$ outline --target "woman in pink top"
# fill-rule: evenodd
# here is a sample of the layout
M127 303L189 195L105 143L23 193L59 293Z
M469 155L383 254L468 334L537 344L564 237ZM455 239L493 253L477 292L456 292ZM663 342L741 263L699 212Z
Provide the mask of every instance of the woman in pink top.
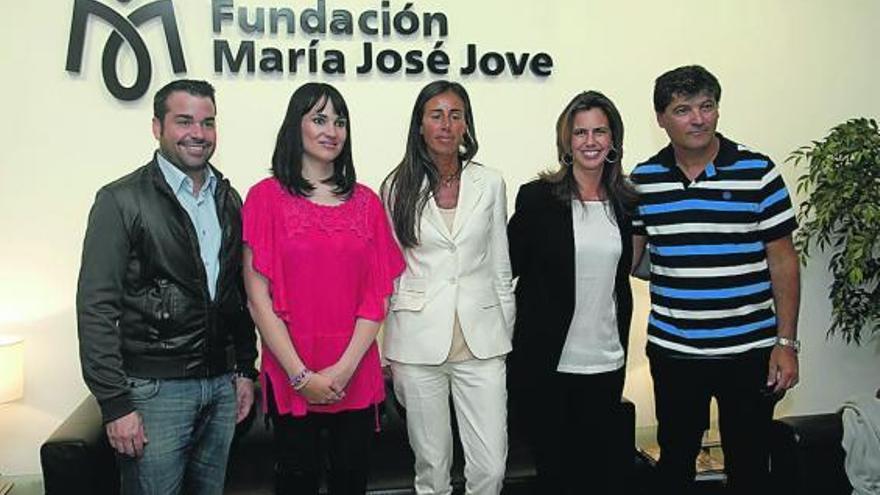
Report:
M330 494L362 494L366 487L370 444L374 434L376 405L384 399L384 390L375 338L386 311L386 301L404 264L377 194L355 181L347 105L337 90L328 84L308 83L294 91L278 135L272 162L272 176L251 187L243 209L244 269L249 308L263 341L261 380L276 439L276 493L317 494L322 464L319 452L320 431L329 429L331 470L329 477Z

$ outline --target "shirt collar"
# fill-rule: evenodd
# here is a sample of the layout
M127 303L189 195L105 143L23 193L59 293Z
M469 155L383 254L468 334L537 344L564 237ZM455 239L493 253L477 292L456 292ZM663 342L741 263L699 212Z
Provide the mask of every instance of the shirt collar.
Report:
M712 180L716 178L718 174L718 167L733 164L736 160L737 145L733 142L723 136L720 132L716 132L715 134L719 140L719 148L714 159L708 163L704 170L695 180L699 179L704 180ZM659 162L670 169L678 169L682 176L682 180L687 180L684 176L684 172L678 167L675 156L674 148L671 141L657 156Z
M156 160L163 175L167 183L174 193L178 195L182 189L192 196L193 183L191 179L182 171L165 158L161 152L156 152ZM207 192L213 195L216 185L216 177L211 167L206 165L205 169L206 177L206 181L200 193Z

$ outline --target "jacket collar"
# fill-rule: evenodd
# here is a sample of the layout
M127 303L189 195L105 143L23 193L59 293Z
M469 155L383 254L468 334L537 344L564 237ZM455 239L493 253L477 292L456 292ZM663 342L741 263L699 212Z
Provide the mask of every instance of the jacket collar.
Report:
M188 193L192 194L193 181L188 175L178 168L160 153L156 152L155 158L166 181L176 195L180 193L181 189L186 189ZM201 191L205 191L213 195L216 186L217 178L211 167L205 167L204 172L204 183L199 195L205 194Z
M154 184L158 189L175 197L174 192L167 182L158 162L158 151L155 151L152 159L147 165L148 172ZM220 196L229 185L228 181L219 170L209 163L207 165L211 172L216 178L215 188L213 194L215 198Z
M484 192L485 184L484 178L479 167L480 165L469 162L462 168L458 203L452 231L453 238L457 237L466 223L471 217L476 207Z
M429 199L424 214L426 218L443 237L451 241L456 239L469 219L484 192L485 184L483 175L479 169L480 165L469 161L462 168L459 189L459 196L451 233L447 229L433 195ZM423 187L427 187L427 178Z

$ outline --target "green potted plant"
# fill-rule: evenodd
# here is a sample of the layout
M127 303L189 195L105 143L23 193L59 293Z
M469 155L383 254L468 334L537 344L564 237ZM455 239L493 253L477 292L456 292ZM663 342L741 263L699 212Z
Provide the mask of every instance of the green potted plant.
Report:
M803 162L808 171L798 179L797 188L798 193L808 192L809 198L800 205L798 216L800 227L795 237L795 244L800 253L802 263L806 264L812 245L832 254L828 265L834 279L830 289L832 308L832 321L827 336L838 335L847 343L859 344L864 335L873 335L880 327L880 219L880 131L874 119L856 118L835 126L825 138L794 150L786 161L798 165Z

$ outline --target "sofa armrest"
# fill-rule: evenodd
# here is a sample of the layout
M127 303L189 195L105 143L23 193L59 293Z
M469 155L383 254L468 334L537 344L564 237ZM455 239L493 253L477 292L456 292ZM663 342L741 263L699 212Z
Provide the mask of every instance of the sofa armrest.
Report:
M771 475L774 487L778 495L813 493L849 495L852 491L844 467L845 453L841 444L843 430L840 413L819 414L785 417L774 420L771 433Z
M107 441L99 407L95 398L89 395L64 421L41 446L40 453L45 493L51 495L66 493L113 494L119 492L119 478L117 473L115 456Z

